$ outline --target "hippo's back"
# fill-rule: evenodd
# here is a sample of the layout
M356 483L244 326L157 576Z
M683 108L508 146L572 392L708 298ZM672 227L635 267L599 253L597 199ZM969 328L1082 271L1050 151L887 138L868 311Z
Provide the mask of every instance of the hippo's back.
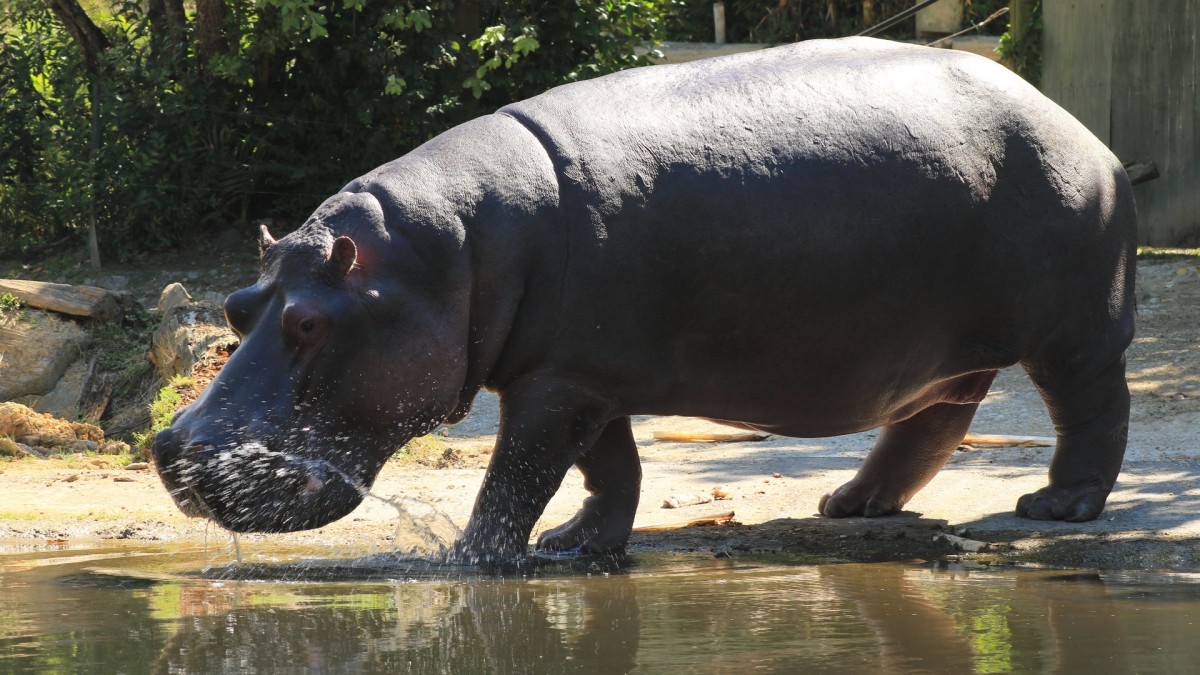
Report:
M1112 305L1130 293L1135 222L1130 188L1119 163L1084 127L1014 74L982 57L866 39L809 42L696 63L639 69L563 87L501 109L535 134L555 166L568 253L551 352L545 360L597 380L628 381L646 410L748 420L742 410L673 410L657 403L690 397L722 401L750 399L732 387L753 372L756 391L774 391L777 403L747 402L745 407L841 405L840 401L869 398L882 409L914 392L885 386L869 393L854 389L853 382L931 382L978 370L1008 366L1020 360L1065 321L1108 328L1115 311L1131 317L1131 307ZM813 382L837 372L842 392ZM651 369L663 374L650 393L643 374ZM1128 339L1127 330L1112 328L1114 343Z
M887 165L891 171L912 170L914 178L956 181L962 189L957 196L973 202L987 201L1001 168L1018 163L1053 166L1055 183L1077 183L1076 187L1054 185L1064 193L1076 192L1120 166L1103 145L1079 123L1010 71L977 55L859 38L805 42L751 53L684 64L638 69L558 88L499 111L517 118L537 135L558 167L564 199L588 206L572 226L602 231L616 224L609 217L674 184L688 194L705 181L727 189L730 178L749 184L767 181L780 188L780 176L825 183L850 171ZM657 204L670 204L669 195L658 195ZM899 188L898 183L877 185L884 190Z

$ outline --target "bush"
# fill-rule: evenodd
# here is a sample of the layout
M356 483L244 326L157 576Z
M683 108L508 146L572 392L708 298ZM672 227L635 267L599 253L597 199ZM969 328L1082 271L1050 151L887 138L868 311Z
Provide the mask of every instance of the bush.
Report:
M913 6L915 0L875 0L871 3L872 15L869 21L864 17L864 4L862 0L826 0L819 2L808 0L726 0L726 33L728 42L752 42L778 44L820 38L836 38L854 35ZM688 41L713 41L712 0L682 0L674 10L666 39ZM1009 3L1005 0L965 0L964 21L967 26L983 20L993 12ZM898 39L913 37L914 22L910 19L891 28L879 35ZM997 35L1003 32L1003 21L996 21L983 28L984 33Z
M0 12L0 256L12 256L40 243L80 234L94 199L100 243L107 254L128 257L143 251L170 247L228 224L264 217L299 219L352 178L403 153L453 125L558 84L648 63L644 50L658 39L669 2L557 1L411 3L400 0L226 0L216 19L191 13L181 33L164 33L161 17L148 17L139 0L119 1L108 15L92 14L110 45L100 56L94 97L80 49L40 0L8 0ZM100 119L100 148L92 152L92 118Z

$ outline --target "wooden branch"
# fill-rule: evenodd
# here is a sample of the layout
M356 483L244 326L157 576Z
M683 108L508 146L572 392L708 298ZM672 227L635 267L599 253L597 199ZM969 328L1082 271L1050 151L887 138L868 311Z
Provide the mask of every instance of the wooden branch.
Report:
M1153 160L1133 160L1123 165L1132 185L1136 185L1156 179L1160 177L1159 169Z
M656 432L651 435L657 441L682 442L754 442L766 440L769 436L768 434L752 433L718 433L698 432L694 433L680 432Z
M730 523L734 517L735 513L733 510L696 519L653 525L634 527L631 532L651 532L666 531L691 527L718 525L722 525Z
M0 280L0 294L10 293L20 299L24 304L37 309L44 309L74 316L80 316L108 321L120 318L121 314L120 308L114 296L106 289L84 286L78 286L23 280Z
M81 51L86 70L93 75L99 71L101 53L110 47L109 41L76 0L44 0L47 6L64 25Z
M1056 443L1056 439L1052 437L976 434L968 434L962 439L961 444L976 446L982 446L1005 447L1009 446L1022 447L1053 447Z
M110 401L113 389L112 378L107 374L99 371L99 354L91 358L83 383L81 395L78 404L80 416L84 419L98 422L103 416Z

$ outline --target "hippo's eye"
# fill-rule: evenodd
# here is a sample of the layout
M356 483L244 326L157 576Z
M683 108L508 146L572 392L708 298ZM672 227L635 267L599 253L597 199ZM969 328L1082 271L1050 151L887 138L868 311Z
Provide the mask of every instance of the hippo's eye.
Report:
M328 322L326 317L311 305L293 304L284 308L282 326L284 335L289 344L295 347L307 348L319 345L328 331Z

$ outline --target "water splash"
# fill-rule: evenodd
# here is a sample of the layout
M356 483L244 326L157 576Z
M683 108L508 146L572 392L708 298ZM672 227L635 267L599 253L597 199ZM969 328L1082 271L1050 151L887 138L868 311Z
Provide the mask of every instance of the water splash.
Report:
M414 498L386 497L372 493L361 481L351 476L328 460L301 456L288 452L268 449L264 444L251 442L242 444L206 461L203 468L216 475L230 472L232 466L239 467L239 479L244 479L247 467L260 470L270 467L276 474L283 469L267 464L272 459L282 459L294 467L306 467L337 476L364 498L372 498L396 509L397 521L393 543L397 554L403 557L431 562L446 562L462 531L447 515L429 503ZM190 462L181 467L180 474L185 481L189 480L194 472L201 470L200 462ZM237 533L230 530L238 564L244 564Z
M298 462L317 466L338 476L365 498L371 498L393 507L397 513L397 523L393 543L397 552L403 556L431 561L446 561L454 544L462 534L461 529L444 513L429 503L412 498L386 497L374 494L362 484L325 459L291 458Z
M394 507L397 512L397 523L393 543L398 553L410 557L446 560L454 544L462 534L461 529L444 513L429 503L412 498L384 497L368 492L364 496L372 498Z

